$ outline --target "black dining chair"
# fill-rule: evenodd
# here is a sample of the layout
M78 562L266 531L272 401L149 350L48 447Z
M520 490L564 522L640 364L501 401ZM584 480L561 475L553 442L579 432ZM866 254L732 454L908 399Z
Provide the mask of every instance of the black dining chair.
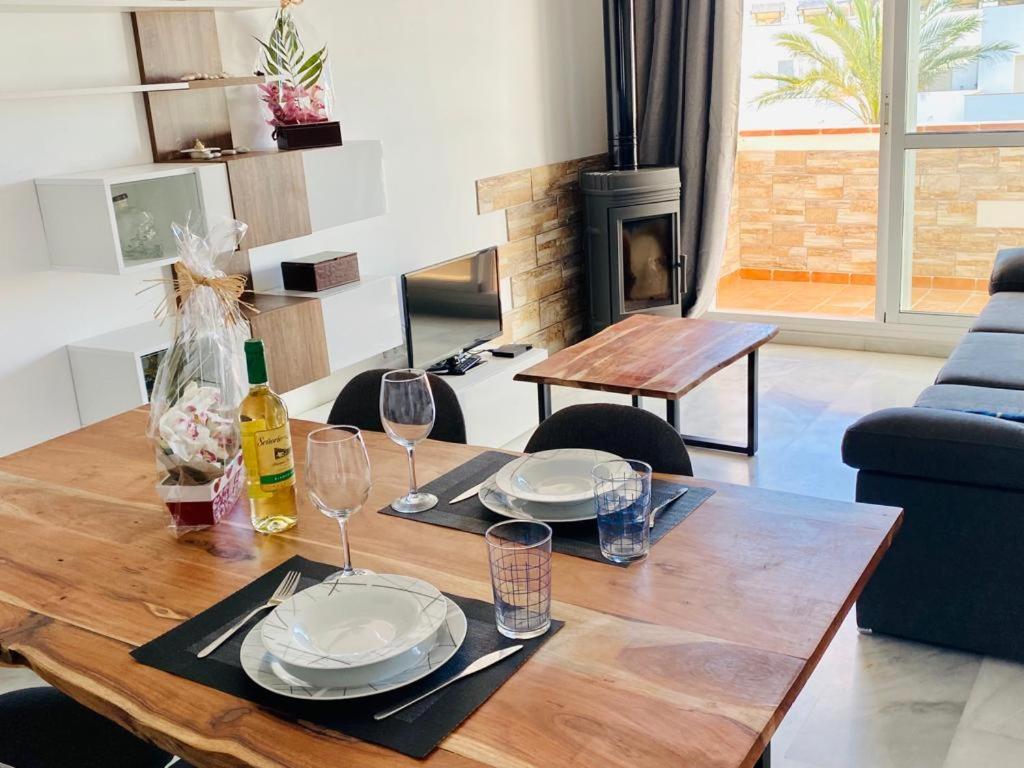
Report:
M358 374L340 391L326 422L332 425L351 425L365 430L383 432L384 428L380 416L380 402L381 378L389 369L374 369ZM428 438L447 442L465 444L467 440L464 416L454 391L449 384L437 375L427 374L435 403L435 423Z
M692 464L684 441L672 426L653 414L640 408L614 404L586 404L570 406L558 411L541 423L529 440L525 450L529 453L561 448L584 448L605 451L624 458L635 459L649 463L655 472L692 476Z
M142 740L113 722L91 711L54 688L46 687L33 687L0 694L0 720L3 724L3 735L0 739L0 765L22 768L165 768L173 756ZM186 764L177 761L176 768L189 768Z

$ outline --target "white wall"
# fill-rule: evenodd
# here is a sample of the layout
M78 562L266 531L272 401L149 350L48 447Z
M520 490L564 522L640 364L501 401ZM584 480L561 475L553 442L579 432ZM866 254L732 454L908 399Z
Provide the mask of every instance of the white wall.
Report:
M606 145L600 3L594 0L308 0L298 11L311 45L320 37L330 45L339 116L346 138L378 138L384 142L390 214L318 234L288 247L308 252L332 248L358 250L364 274L395 274L505 240L503 215L476 216L474 181L489 175L600 152ZM50 272L31 179L44 175L150 161L142 97L128 95L45 101L0 101L0 294L0 456L79 426L65 344L148 319L156 303L156 290L138 297L145 276L119 277ZM0 46L0 91L137 82L128 15L113 13L2 13L5 46ZM233 72L249 71L254 59L252 34L265 35L272 11L218 14L226 67ZM254 146L270 141L254 104L255 92L236 88L232 98L235 129L249 128L247 142Z

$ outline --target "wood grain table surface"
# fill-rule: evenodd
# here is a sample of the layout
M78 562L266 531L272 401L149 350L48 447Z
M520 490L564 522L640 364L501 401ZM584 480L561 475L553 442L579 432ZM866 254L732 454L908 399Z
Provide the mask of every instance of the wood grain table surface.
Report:
M700 480L717 493L655 547L647 560L627 569L558 554L553 561L553 615L567 624L424 762L431 766L685 766L689 768L747 768L754 765L888 546L902 518L898 509L817 499ZM337 525L311 509L300 483L300 524L287 534L264 538L252 531L242 504L217 527L174 539L154 490L155 464L144 434L146 413L132 411L0 459L0 662L26 665L83 704L196 765L319 768L330 765L399 766L420 762L308 724L286 722L250 703L134 662L128 652L220 600L293 555L339 564ZM354 565L422 578L451 593L491 600L484 541L475 535L375 513L406 488L405 452L381 434L367 433L375 485L367 506L350 521ZM424 483L480 453L480 448L427 441L417 449L419 477ZM319 425L294 420L293 439L300 468L307 432Z
M779 333L775 325L702 319L676 318L638 314L629 317L517 374L515 380L675 400L679 399L715 373L761 347Z

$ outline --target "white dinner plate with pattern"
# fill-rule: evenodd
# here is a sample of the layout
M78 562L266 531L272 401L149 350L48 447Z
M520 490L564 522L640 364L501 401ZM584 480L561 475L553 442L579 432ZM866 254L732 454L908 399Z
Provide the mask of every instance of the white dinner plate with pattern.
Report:
M445 599L446 615L442 625L438 630L437 641L431 651L413 666L395 676L365 685L333 688L312 685L290 674L262 644L262 627L266 619L255 626L243 641L240 654L242 668L251 680L264 689L283 696L298 699L337 700L355 699L386 692L408 685L425 677L441 667L452 658L464 642L467 631L467 620L461 609L453 601Z
M595 493L595 484L592 474L593 468L600 463L620 458L613 454L597 450L573 448L538 451L509 462L496 473L494 480L497 487L508 496L525 501L552 504L569 504L593 500Z
M263 623L262 642L266 649L293 668L324 670L346 669L380 663L406 653L434 636L446 617L446 599L434 586L413 577L390 574L368 574L351 576L321 583L297 593L274 609Z
M499 515L513 519L534 520L549 523L567 523L596 519L595 504L594 499L566 504L550 504L528 501L507 495L499 489L491 477L481 488L478 494L480 501L486 508Z

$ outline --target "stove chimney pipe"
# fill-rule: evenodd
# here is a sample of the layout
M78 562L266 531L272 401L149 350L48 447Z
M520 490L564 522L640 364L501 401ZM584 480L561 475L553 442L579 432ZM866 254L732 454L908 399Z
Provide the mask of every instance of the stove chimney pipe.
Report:
M636 111L634 0L604 0L605 48L609 151L612 170L638 170Z

